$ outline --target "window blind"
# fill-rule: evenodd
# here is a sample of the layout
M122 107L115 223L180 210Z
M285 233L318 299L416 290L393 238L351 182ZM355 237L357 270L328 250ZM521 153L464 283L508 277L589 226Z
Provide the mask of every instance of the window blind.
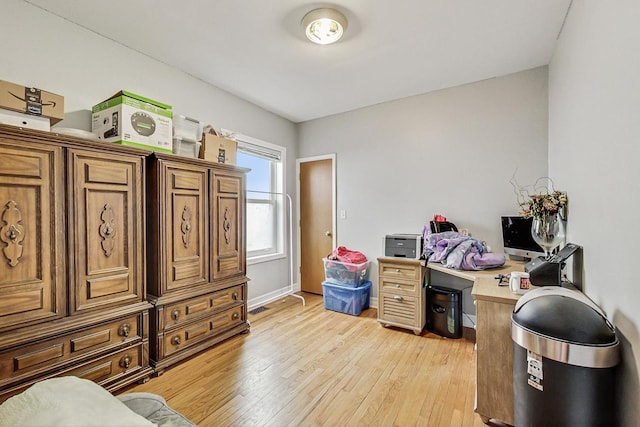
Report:
M241 139L240 137L235 137L238 144L238 150L252 155L270 160L281 161L281 151L271 149L267 147L257 145L246 141Z

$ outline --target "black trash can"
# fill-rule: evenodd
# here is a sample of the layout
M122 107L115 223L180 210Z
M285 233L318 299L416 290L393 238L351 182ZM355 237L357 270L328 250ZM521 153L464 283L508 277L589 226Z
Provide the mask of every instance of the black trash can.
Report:
M545 287L528 291L516 304L512 318L514 404L515 425L519 427L534 426L591 426L616 425L616 418L614 403L615 369L619 362L620 354L619 343L613 326L598 307L581 292L563 288Z
M427 330L443 337L452 338L462 338L462 291L448 288L429 285L427 289Z

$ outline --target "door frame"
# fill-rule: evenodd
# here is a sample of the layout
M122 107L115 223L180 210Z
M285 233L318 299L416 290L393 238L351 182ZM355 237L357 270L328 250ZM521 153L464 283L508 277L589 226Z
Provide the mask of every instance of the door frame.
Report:
M332 194L332 207L331 211L332 221L332 245L334 249L337 244L337 197L336 160L337 156L335 152L328 154L296 159L296 222L297 226L296 230L297 234L296 253L297 262L296 275L296 290L301 291L301 278L300 274L301 264L301 246L300 207L300 164L308 162L331 159L332 163L332 182L331 186Z

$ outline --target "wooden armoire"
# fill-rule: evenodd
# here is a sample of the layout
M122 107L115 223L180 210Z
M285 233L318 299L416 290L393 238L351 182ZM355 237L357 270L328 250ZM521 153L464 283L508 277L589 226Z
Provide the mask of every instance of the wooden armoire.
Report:
M245 169L201 160L155 153L148 158L147 192L148 208L148 280L149 300L155 305L152 313L150 351L152 364L159 375L169 366L238 333L248 332L245 233Z
M146 151L45 132L0 125L0 401L23 390L34 382L54 376L73 375L91 379L111 390L149 377L153 371L148 362L148 340L150 304L146 301L145 276L145 182L144 175Z
M236 334L248 331L244 193L246 169L167 154L160 154L113 144L0 124L0 402L43 379L67 374L91 379L111 391L148 378L187 357Z

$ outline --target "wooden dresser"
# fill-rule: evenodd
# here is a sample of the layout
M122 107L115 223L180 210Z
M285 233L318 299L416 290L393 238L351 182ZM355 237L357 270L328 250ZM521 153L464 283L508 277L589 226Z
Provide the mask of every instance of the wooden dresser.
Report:
M426 298L425 275L425 261L417 259L378 257L379 269L378 300L378 321L385 326L395 326L412 330L416 335L420 335L426 323Z
M245 231L245 207L244 194L246 169L194 159L154 153L148 160L147 196L149 209L147 234L149 300L155 305L152 311L150 359L158 375L167 367L236 334L248 331Z
M0 125L0 400L4 400L40 380L54 376L73 375L91 379L111 391L150 376L152 370L148 361L149 304L146 300L144 239L145 221L145 187L144 174L146 151L50 133Z

